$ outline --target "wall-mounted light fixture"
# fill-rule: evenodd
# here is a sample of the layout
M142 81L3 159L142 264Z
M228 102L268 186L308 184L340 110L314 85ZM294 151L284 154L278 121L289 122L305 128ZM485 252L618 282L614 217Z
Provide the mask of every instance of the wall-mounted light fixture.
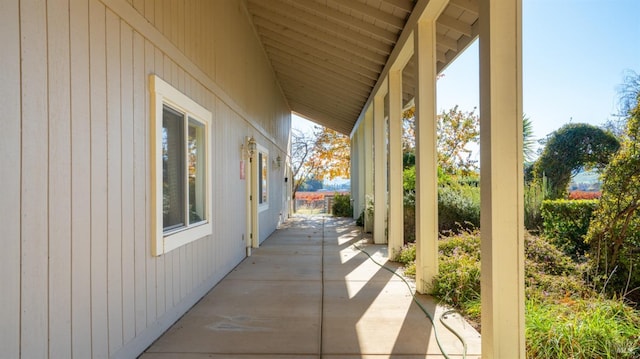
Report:
M247 138L247 145L249 156L253 156L254 155L257 148L257 145L255 140L253 136Z

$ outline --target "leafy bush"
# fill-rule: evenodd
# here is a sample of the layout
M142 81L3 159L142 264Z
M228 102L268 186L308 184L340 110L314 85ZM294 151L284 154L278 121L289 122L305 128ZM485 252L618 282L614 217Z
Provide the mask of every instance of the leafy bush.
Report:
M345 195L337 194L334 196L333 211L334 216L343 217L353 217L353 208L351 204L351 200L349 195L345 194Z
M585 284L584 277L589 267L584 263L576 263L568 256L547 241L539 237L525 234L525 290L527 298L537 298L542 299L547 298L586 297L594 294L591 288Z
M456 235L444 238L439 241L439 273L433 283L432 294L447 303L462 308L466 302L479 302L480 298L480 244L478 232L463 232Z
M449 231L457 231L478 228L480 224L480 187L461 185L459 186L451 186L439 187L438 192L438 227L440 232Z
M640 251L640 94L637 94L637 106L630 112L624 141L620 150L606 168L603 174L602 196L587 237L593 248L594 269L596 269L595 282L610 291L622 295L627 295L629 291L640 286L640 273L638 259ZM632 300L640 302L640 291L636 290L633 294Z
M411 277L415 277L416 270L415 266L416 250L415 243L409 243L402 247L401 251L398 254L394 261L401 263L405 266L404 271L404 275Z
M564 299L559 301L548 301L528 300L526 304L525 317L527 358L545 359L566 358L638 358L640 354L640 313L627 306L622 301L598 299L581 300Z
M542 202L541 212L543 219L543 234L553 243L567 254L576 258L585 254L589 247L585 242L584 238L587 233L594 212L599 200L546 200Z
M527 358L566 358L579 359L612 358L640 358L640 314L620 300L607 300L594 293L585 283L583 277L586 268L585 264L578 264L553 245L536 236L525 235L525 243L526 337ZM478 232L465 232L443 238L439 242L439 273L433 283L433 294L442 301L459 309L472 321L478 321L480 317L480 237ZM397 259L405 263L415 260L415 245L411 244L405 247Z

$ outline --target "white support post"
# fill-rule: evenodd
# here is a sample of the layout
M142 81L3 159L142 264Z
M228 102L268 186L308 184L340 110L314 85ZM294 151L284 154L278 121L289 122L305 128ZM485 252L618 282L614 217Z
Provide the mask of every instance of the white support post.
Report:
M437 70L436 37L436 24L434 16L434 20L422 20L418 22L414 34L417 77L417 91L415 99L416 109L416 198L416 288L418 292L425 293L430 289L433 279L438 273L438 224L437 180L437 152L436 148L437 136L436 89Z
M363 123L364 151L364 195L364 208L365 212L364 219L364 233L371 233L373 230L373 217L366 212L369 205L368 201L373 198L373 182L374 178L373 165L373 109L370 105L365 114L365 118Z
M388 91L389 103L389 179L389 221L388 225L389 231L388 241L389 253L389 257L392 258L400 251L404 243L403 202L402 163L403 159L402 152L402 68L398 69L393 69L389 71L388 80L389 87Z
M385 94L378 94L374 97L373 106L374 136L374 226L373 235L374 243L379 244L387 243L386 229L387 215L387 174L388 170L387 163L387 135L386 122L384 114L384 97Z
M481 280L482 324L482 358L525 358L524 293L524 257L522 123L522 63L521 0L487 0L480 2L480 83L481 195L481 236L482 276Z

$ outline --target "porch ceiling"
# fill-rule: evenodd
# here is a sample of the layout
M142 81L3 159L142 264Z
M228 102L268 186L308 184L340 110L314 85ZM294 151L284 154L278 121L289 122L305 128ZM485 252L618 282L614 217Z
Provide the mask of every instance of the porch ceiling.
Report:
M292 111L304 117L348 135L355 124L413 11L417 3L427 0L247 0L248 10L253 19L254 25ZM439 71L448 65L477 35L478 0L451 0L437 22L437 54ZM414 88L412 59L407 65L404 72L403 96L406 102L413 97Z

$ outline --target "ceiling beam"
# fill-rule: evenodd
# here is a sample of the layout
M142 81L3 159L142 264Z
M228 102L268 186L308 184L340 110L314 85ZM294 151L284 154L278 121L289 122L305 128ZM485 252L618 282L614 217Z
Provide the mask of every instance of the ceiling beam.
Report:
M479 14L479 4L477 0L449 0L449 3L463 10L471 12L477 15Z
M302 83L307 83L315 85L316 87L323 88L330 92L334 93L341 98L356 99L359 101L364 102L367 98L368 94L366 91L356 90L350 87L339 86L335 83L331 83L325 80L321 80L310 74L298 73L283 69L276 70L276 73L279 79L295 79Z
M376 81L366 77L343 69L336 66L330 66L326 64L318 64L294 55L284 53L277 51L270 52L266 49L269 57L271 59L284 64L294 64L310 68L315 68L319 74L330 74L333 76L340 76L353 81L358 84L365 85L363 86L372 87Z
M329 91L325 88L300 81L294 78L290 78L282 77L281 81L284 84L285 92L295 94L296 98L305 98L313 101L316 103L321 99L322 106L328 108L332 108L338 111L338 113L349 113L357 115L360 111L360 107L364 100L350 102L337 94Z
M441 45L446 48L450 50L457 51L458 47L458 45L457 41L449 37L444 35L439 34L437 35L436 36L436 41L437 45Z
M277 22L280 18L286 25L290 22L296 22L300 23L305 27L312 25L315 27L314 32L321 31L326 31L331 34L346 40L385 54L391 52L391 46L383 42L362 34L354 30L333 22L332 22L297 9L283 7L276 5L271 6L271 1L268 9L263 2L256 0L249 0L248 4L255 17L256 15L267 19L271 19ZM272 9L278 9L282 12L277 12Z
M352 96L364 97L365 101L371 88L364 86L357 86L352 83L336 77L328 78L324 75L320 74L316 71L312 72L289 66L274 62L275 73L281 74L292 77L298 77L301 79L322 84L323 86L335 88L336 92Z
M412 11L414 6L414 2L411 0L382 0L383 2L388 4L408 14Z
M399 18L393 15L376 8L368 5L359 1L353 1L327 0L339 5L344 6L351 9L364 15L369 16L377 20L393 27L398 30L402 30L405 25L404 19Z
M387 56L366 48L338 38L326 36L314 36L315 33L309 33L308 29L289 21L286 25L276 23L269 19L258 17L254 17L254 24L263 29L268 29L288 38L295 39L300 39L312 46L316 46L325 48L332 47L338 51L345 52L360 56L380 65L384 65L386 61Z
M309 9L317 12L349 27L354 27L360 30L378 38L392 45L397 41L398 34L388 31L387 30L349 15L338 10L316 2L312 0L296 0L291 4Z
M296 101L291 101L292 112L301 114L301 116L314 121L326 127L330 128L343 134L348 135L350 130L354 123L353 120L340 117L334 117L307 105Z
M323 64L337 66L347 71L357 73L370 79L375 80L379 76L379 71L376 71L362 67L358 64L353 63L337 58L322 58L309 53L303 52L293 47L269 38L263 38L263 44L269 53L270 49L294 56L297 56L315 64L321 65Z
M472 36L472 30L471 26L463 22L443 13L440 16L437 21L437 23L450 29L461 33L468 36Z
M378 73L382 70L382 66L365 59L356 56L327 46L315 47L308 44L303 41L285 37L276 32L265 29L261 29L261 34L264 40L269 39L286 45L301 52L312 54L316 57L325 59L332 58L340 59Z

